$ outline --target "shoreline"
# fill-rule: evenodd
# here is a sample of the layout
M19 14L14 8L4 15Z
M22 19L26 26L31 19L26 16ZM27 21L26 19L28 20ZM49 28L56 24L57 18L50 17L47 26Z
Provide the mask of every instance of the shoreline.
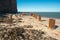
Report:
M42 16L43 18L47 18L58 19L60 20L60 18L48 17Z
M60 12L32 12L33 13L37 15L41 15L42 17L49 17L50 18L50 17L52 18L57 18L57 19L60 19L59 15L60 15ZM27 13L27 14L30 14L31 12L21 12L17 14L20 14L20 13ZM48 14L48 15L44 15L44 14ZM51 17L52 14L52 17ZM50 15L49 14L50 14ZM49 16L48 15L49 15Z

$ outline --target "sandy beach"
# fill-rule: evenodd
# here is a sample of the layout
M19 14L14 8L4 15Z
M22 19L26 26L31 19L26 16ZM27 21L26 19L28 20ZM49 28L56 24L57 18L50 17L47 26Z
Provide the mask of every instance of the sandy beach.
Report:
M52 18L56 20L55 26L56 24L58 26L58 28L51 30L53 29L50 29L48 25L49 25L49 18L44 17L43 16L41 21L37 21L39 20L31 16L23 16L21 17L23 20L22 19L23 23L18 23L19 26L30 25L32 25L34 27L30 29L34 29L39 30L39 29L47 33L48 35L57 39L60 40L60 30L59 32L60 28L60 19Z
M25 29L29 29L40 30L46 33L47 34L46 37L47 35L57 39L60 40L60 19L56 19L54 18L56 21L55 25L59 26L55 29L50 29L49 26L49 18L43 17L42 18L40 22L38 19L37 19L31 16L22 16L18 15L17 18L14 14L12 17L14 19L13 22L12 26L10 26L10 28L19 27L23 27ZM9 24L3 23L0 24L1 25L6 25L5 28L7 25L9 29ZM28 28L24 26L28 25L26 26L30 25L34 27L31 28ZM15 26L13 26L14 24ZM15 25L15 24L16 24L17 25Z

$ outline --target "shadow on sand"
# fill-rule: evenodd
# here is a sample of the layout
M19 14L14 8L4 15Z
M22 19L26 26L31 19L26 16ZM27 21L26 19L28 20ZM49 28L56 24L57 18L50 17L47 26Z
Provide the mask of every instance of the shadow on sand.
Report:
M55 24L54 29L56 29L60 26L56 25Z

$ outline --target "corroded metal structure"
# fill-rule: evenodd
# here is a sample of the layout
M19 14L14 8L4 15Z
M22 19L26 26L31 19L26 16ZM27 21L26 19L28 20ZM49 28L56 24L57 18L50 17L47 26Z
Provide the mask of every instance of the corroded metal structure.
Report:
M0 14L12 13L17 13L17 4L16 0L0 0Z
M55 25L55 20L53 19L49 19L49 28L53 29Z

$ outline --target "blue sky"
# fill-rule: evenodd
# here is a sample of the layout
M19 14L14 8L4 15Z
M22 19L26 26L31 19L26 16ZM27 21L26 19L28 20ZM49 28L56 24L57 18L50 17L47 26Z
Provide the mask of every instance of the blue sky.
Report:
M23 12L60 12L60 0L17 0L17 7L18 11Z

